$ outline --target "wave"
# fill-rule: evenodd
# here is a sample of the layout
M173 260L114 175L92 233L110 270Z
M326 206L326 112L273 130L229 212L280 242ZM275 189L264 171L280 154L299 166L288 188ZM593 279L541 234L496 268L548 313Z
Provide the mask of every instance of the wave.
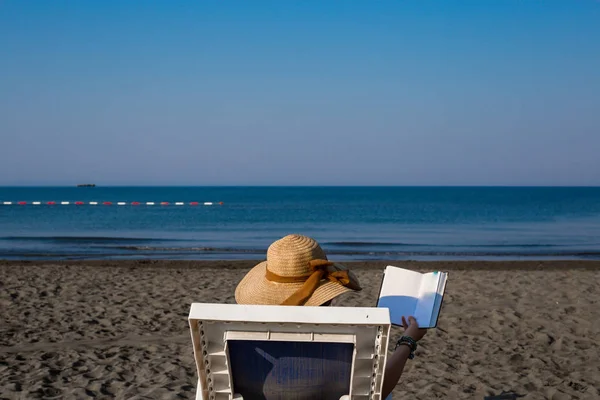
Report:
M492 248L510 248L514 247L531 248L536 248L559 247L564 247L567 245L549 244L521 244L516 243L512 244L484 244L468 245L468 247L485 248L487 247ZM455 244L451 246L456 246Z
M228 246L229 242L223 242L216 246L206 246L200 241L191 241L187 239L162 239L142 237L96 236L10 236L0 237L0 257L19 258L35 257L40 258L140 258L149 257L206 259L231 258L264 258L267 249L256 244L246 247ZM386 259L451 258L542 257L600 258L600 244L595 243L577 244L528 243L468 244L435 244L365 241L331 241L322 243L325 250L331 259ZM18 241L28 241L27 245Z
M0 241L24 241L69 244L88 243L110 245L115 245L131 243L132 245L117 246L113 248L125 250L181 250L181 247L158 247L152 248L148 246L133 246L133 244L174 242L189 241L184 239L154 238L107 236L6 236L0 237ZM383 247L390 249L401 247L408 248L420 248L424 247L437 248L470 248L474 249L481 248L497 249L506 248L566 248L571 246L567 244L537 243L513 243L491 244L454 244L416 243L365 241L333 241L321 243L329 252L336 251L336 248L352 248L365 249L355 251L360 254L368 250L364 248L371 248L379 250ZM211 251L217 251L228 250L236 252L245 251L263 251L266 249L222 249L206 247L191 247L186 250Z
M169 252L208 252L231 253L265 253L265 249L243 249L229 248L207 247L166 247L144 246L117 246L113 249L139 251Z
M359 250L353 251L332 249L334 250L327 250L327 255L364 256L430 256L465 256L469 257L490 256L529 256L533 255L546 256L600 256L600 251L592 250L568 251L570 250L547 252L531 252L509 251L471 251L467 250L459 251L435 250L417 251L409 251ZM150 246L117 246L112 249L124 250L132 252L171 253L215 253L228 254L232 253L245 254L265 254L265 249L261 248L243 248L209 247L172 247ZM477 247L475 246L464 246L467 247Z
M352 241L336 241L332 242L324 242L323 245L326 246L328 245L342 247L358 247L379 246L388 246L392 247L405 246L427 246L426 244L408 243L381 242Z
M338 241L336 242L324 242L323 246L350 247L380 247L384 246L389 247L460 247L483 248L514 248L512 247L523 248L550 247L566 247L562 244L551 244L529 243L521 244L517 243L507 244L443 244L443 245L431 243L432 244L418 243L386 242L346 241Z
M154 242L177 241L176 239L137 238L125 237L94 236L7 236L5 237L0 237L0 240L5 241L27 241L48 242L71 243L91 242L94 243L105 243L110 244L110 243L133 242Z

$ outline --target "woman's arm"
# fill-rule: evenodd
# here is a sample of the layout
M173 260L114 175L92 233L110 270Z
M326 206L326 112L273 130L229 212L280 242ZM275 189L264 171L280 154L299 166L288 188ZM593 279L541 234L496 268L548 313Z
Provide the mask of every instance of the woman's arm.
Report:
M410 353L410 348L404 345L398 347L390 357L388 357L384 374L384 378L382 390L382 396L384 400L393 390L400 379L405 365Z
M400 345L388 359L387 359L382 388L382 396L385 400L393 390L399 381L403 372L404 367L408 359L412 349L407 345ZM416 341L420 340L425 334L428 331L425 329L420 329L416 321L413 317L408 317L408 323L403 316L403 325L405 329L404 335L410 337Z

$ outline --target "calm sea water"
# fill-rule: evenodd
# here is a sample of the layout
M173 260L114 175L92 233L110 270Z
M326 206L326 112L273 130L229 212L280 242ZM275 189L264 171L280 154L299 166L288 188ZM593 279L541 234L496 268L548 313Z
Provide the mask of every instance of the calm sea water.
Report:
M232 259L263 258L269 243L289 233L302 233L316 238L333 259L410 259L421 260L444 259L600 259L600 188L559 188L341 187L230 187L185 187L7 188L0 188L0 258L9 259L161 258L176 259ZM53 201L171 202L223 202L222 206L149 206L1 205L5 201L41 201Z

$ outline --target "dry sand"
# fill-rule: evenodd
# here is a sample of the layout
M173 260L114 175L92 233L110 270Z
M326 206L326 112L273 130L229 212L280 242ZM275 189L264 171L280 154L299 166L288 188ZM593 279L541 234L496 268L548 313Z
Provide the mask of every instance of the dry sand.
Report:
M232 302L235 285L254 262L115 261L111 262L0 262L0 398L19 399L44 398L194 398L196 377L186 317L192 302ZM429 332L420 344L416 358L410 362L394 394L394 399L481 399L488 395L510 390L526 396L522 399L600 399L600 262L574 262L435 263L399 262L392 264L424 271L436 269L447 270L451 273L444 305L438 328ZM386 261L349 264L356 271L365 290L357 295L346 295L347 305L373 306Z

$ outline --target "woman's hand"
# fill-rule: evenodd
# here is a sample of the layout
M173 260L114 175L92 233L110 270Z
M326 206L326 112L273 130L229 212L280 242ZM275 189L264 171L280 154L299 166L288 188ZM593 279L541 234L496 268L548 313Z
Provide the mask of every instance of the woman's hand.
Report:
M428 330L419 328L418 324L415 318L411 316L408 317L408 321L403 315L402 319L402 323L404 328L404 335L410 337L416 341L418 341L424 337Z

